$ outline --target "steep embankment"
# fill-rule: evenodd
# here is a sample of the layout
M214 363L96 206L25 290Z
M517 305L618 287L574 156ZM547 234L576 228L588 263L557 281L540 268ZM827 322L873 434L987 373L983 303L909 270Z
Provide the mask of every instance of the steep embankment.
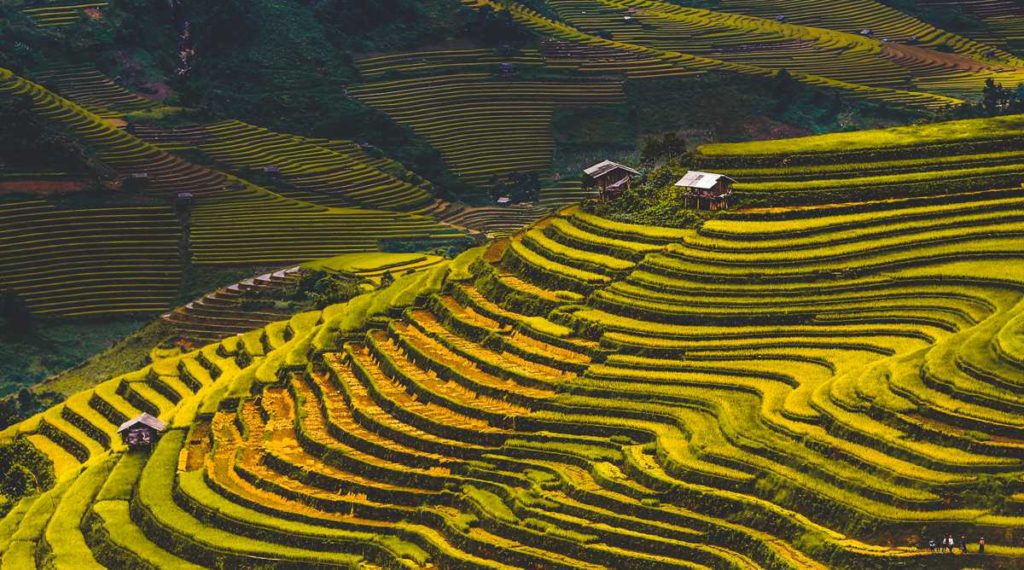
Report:
M1019 190L808 208L736 211L689 231L628 225L574 210L354 301L233 337L110 381L3 433L3 440L25 441L52 464L59 482L44 495L23 499L0 524L3 565L93 560L110 565L322 564L327 566L590 567L891 568L960 563L916 546L942 534L986 536L989 567L1019 566L1021 557L1024 438L1019 387L1024 374L1023 196ZM117 423L144 410L172 423L152 454L123 453L113 433Z
M952 195L1000 189L1016 192L1024 178L1024 139L1020 135L1024 114L928 124L889 129L851 132L775 141L706 145L698 148L695 159L703 169L731 174L738 182L734 188L745 205L787 205L911 198L917 196Z

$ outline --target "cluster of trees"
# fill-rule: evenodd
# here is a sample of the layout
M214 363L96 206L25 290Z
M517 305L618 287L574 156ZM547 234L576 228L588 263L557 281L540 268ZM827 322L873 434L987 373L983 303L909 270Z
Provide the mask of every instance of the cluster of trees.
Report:
M347 301L359 295L361 291L357 281L345 276L323 272L316 272L303 278L297 286L294 295L303 297L317 309L322 309L331 305Z
M1024 83L1020 84L1015 88L1007 87L991 78L988 78L983 88L980 100L975 103L968 103L952 109L943 119L952 118L972 118L1024 113Z
M60 395L54 392L45 391L38 394L26 388L21 388L16 394L0 399L0 430L4 429L28 418L58 403L63 399Z
M540 184L539 175L535 172L512 172L503 177L492 176L489 182L491 189L490 193L492 198L496 200L502 197L508 197L512 203L533 202L539 200Z
M488 6L478 9L464 7L459 13L459 18L463 23L465 33L480 42L487 45L497 45L520 46L529 39L529 32L517 23L508 10L496 10Z
M424 2L416 0L320 0L309 3L315 12L322 17L331 28L346 34L365 34L381 26L398 23L411 24L422 21L426 16L426 7Z
M263 290L247 292L241 306L247 310L270 306L280 306L295 311L322 309L330 305L346 302L361 293L358 281L347 276L321 271L306 273L292 286L283 290Z
M585 208L589 211L614 220L630 223L686 228L693 227L700 222L716 215L718 212L698 211L688 208L679 197L674 183L678 180L685 168L679 165L662 165L637 180L617 199L611 202L587 202Z
M110 176L112 171L95 157L94 153L60 123L44 119L35 111L32 99L27 95L0 94L0 123L3 127L3 135L0 139L0 162L0 166L19 167L28 169L50 166L67 171L76 171L84 168L99 175Z
M33 493L44 487L37 480L36 474L23 458L25 444L0 447L0 493L11 499L16 499Z
M664 162L670 162L679 163L688 157L686 140L675 132L669 132L658 136L653 136L646 139L641 150L641 160L645 166L651 166Z
M11 290L2 290L0 294L0 334L13 336L26 334L32 330L32 316L28 304L15 292Z

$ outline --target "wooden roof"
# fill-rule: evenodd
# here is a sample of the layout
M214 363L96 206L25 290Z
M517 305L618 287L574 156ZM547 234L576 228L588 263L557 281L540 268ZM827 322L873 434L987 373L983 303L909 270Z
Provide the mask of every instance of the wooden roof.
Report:
M117 432L120 433L136 425L142 424L160 432L164 431L167 427L167 423L147 413L143 413L135 418L129 420L125 422L118 428Z
M593 178L598 178L616 170L623 170L634 175L639 175L639 172L629 167L608 160L604 160L584 170L585 173Z
M720 174L697 171L688 171L685 176L678 181L674 186L708 190L714 188L717 183L721 180L725 180L731 182L735 181L726 175Z

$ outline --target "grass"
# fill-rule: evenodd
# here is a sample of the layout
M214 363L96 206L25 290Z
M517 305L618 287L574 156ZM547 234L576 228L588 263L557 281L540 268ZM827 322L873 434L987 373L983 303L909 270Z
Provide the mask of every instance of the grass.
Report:
M47 559L94 561L107 566L298 566L627 568L648 567L892 568L943 565L919 543L951 529L989 537L992 565L1019 567L1024 551L1009 539L1024 532L1021 495L1024 398L1019 397L1024 310L1019 197L959 192L937 199L726 212L711 220L696 214L655 224L613 219L607 211L566 210L489 248L470 249L451 260L373 253L377 236L428 240L444 229L414 215L400 218L417 231L397 231L398 218L357 213L320 225L326 213L250 185L221 193L225 178L192 169L5 74L0 87L34 92L42 109L107 143L105 157L156 157L172 171L207 181L192 221L201 266L185 279L196 290L236 277L204 267L246 260L324 259L317 268L366 274L397 272L394 284L187 352L154 349L163 331L152 324L92 361L53 380L59 392L85 388L60 405L0 432L5 451L20 446L46 456L60 481L46 495L14 507L0 523L3 565L30 566ZM602 64L625 65L628 91L639 73L720 69L761 76L771 68L743 61L794 53L780 33L810 44L840 73L878 71L878 43L851 34L644 1L659 26L632 25L621 17L633 0L548 0L562 22L547 21L514 2L512 15L523 26L604 51ZM963 170L1016 159L982 147L1012 142L1019 124L983 122L920 126L878 133L753 145L777 150L714 155L757 166L792 155L825 167L773 182L802 185L819 200L851 153L864 174L954 181L954 175L924 162L901 163L888 153L938 152L948 167L959 152L978 158ZM260 0L244 15L235 1L208 6L239 29L217 29L215 19L196 24L201 33L280 35L281 53L252 52L268 65L246 68L242 49L198 72L197 91L215 70L241 85L271 76L261 110L287 122L291 106L337 101L338 93L311 93L307 76L278 66L288 56L323 57L324 75L334 74L339 49L306 7L285 13L281 4ZM650 92L670 108L660 122L668 130L690 129L708 113L737 113L707 95L766 83L733 77L661 83ZM600 140L660 124L657 115L624 115L623 103L564 117L562 144L604 153ZM146 409L172 424L152 451L107 454L116 424ZM832 100L811 95L776 113L812 131L830 121ZM385 70L372 81L398 109L417 97L431 74L396 79ZM907 92L845 85L848 92L883 101L906 100ZM373 235L357 249L320 250L347 231ZM836 85L806 72L815 63L793 55L800 81ZM478 159L456 134L446 134L460 159ZM623 52L667 65L636 68ZM308 112L307 122L343 118L355 105L328 117ZM742 105L760 105L754 88L738 94ZM718 50L721 60L674 50ZM592 26L606 26L616 40L597 39ZM539 75L497 87L544 84ZM301 256L283 240L301 235ZM254 94L223 94L222 105ZM403 57L395 65L416 67L415 58ZM16 487L18 470L0 484Z
M311 269L354 274L375 273L394 269L427 261L430 257L414 253L361 253L357 254L345 254L325 259L305 263L303 266Z
M56 373L37 385L39 389L57 392L68 395L93 387L100 381L138 369L146 362L153 347L163 342L172 332L171 327L159 319L147 323L143 321L134 321L126 329L127 335L119 337L109 337L104 347L100 347L87 353L84 351L78 355L84 360L78 360L73 367ZM80 339L83 330L89 330L91 335L94 329L82 325L71 329Z
M87 387L97 379L136 369L144 362L150 347L163 340L161 333L166 334L167 330L157 325L160 332L145 332L147 320L140 318L123 319L37 320L31 333L14 338L8 332L0 346L0 395L8 395L23 387L32 387L51 377L44 389L68 396ZM133 344L137 347L131 356L114 347ZM92 359L105 362L117 360L119 365L102 365ZM96 358L101 352L109 355Z
M715 278L761 263L778 272L802 258L778 244L788 241L808 259L830 254L807 244L854 231L832 254L883 242L859 226L873 221L864 214L841 214L761 224L779 239L750 240L745 224L723 219L702 239L703 249L685 254L695 232L622 223L578 211L532 229L530 267L503 266L525 284L542 289L552 273L576 279L578 270L550 259L590 263L591 272L611 281L618 297L602 292L562 303L546 317L522 315L467 282L480 268L482 247L453 261L458 282L445 287L445 265L399 278L392 287L292 320L287 329L279 323L222 343L216 362L243 366L194 396L178 391L200 411L194 436L173 429L147 461L140 487L130 491L142 458L124 458L99 492L102 505L134 501L146 506L138 549L159 548L206 563L272 554L303 562L308 552L280 542L297 534L311 545L363 544L352 553L378 547L418 563L465 548L464 557L517 551L524 561L659 560L659 564L730 559L741 552L765 564L779 555L805 568L821 557L832 567L884 566L927 554L861 542L879 531L904 539L927 524L1022 524L988 498L1003 478L1019 472L1018 461L997 451L1007 442L926 429L913 439L902 435L917 405L983 433L983 422L1012 427L1011 414L983 406L998 400L1001 388L955 379L953 347L963 347L959 361L997 373L1003 366L978 349L1015 320L1013 295L984 280L952 290L946 282L900 284L864 278L825 283L795 281L776 291L763 283L745 282L736 288ZM358 509L393 509L376 501L404 502L414 497L428 515L457 519L461 524L395 527L402 539L362 522ZM436 505L419 490L395 487L395 447L420 476L450 479L449 491L463 490ZM315 360L309 369L319 397L295 385L304 414L281 402L280 374L309 363L309 348L323 353L328 377ZM693 268L689 279L613 277L641 253L648 269L676 257ZM522 465L556 474L571 493L528 497L538 477L517 478ZM711 529L706 548L660 550L655 546L681 539L674 525ZM908 207L902 215L954 220L969 207ZM174 469L193 453L208 454L202 429L212 417L214 450L196 471ZM363 504L340 520L329 510L309 510L294 499L325 505L327 498ZM796 325L767 322L775 312L807 311L820 318ZM141 376L134 377L128 392L170 409ZM700 316L693 324L669 324L659 319L678 309ZM942 403L928 382L933 377L964 403ZM907 244L901 253L930 265L928 249ZM946 506L942 493L951 488L965 489L965 500ZM663 494L667 488L686 498L689 511L680 511ZM987 219L1016 203L1005 199L988 204ZM996 252L983 231L970 250ZM707 321L737 314L757 317L754 322ZM597 255L556 240L569 240L601 248ZM374 499L333 491L337 481ZM615 331L601 346L580 338ZM593 363L578 351L612 351ZM876 224L884 227L903 218L894 210ZM467 461L466 480L446 463ZM310 442L331 447L332 452L314 456ZM882 415L857 420L866 404ZM779 539L804 552L774 550ZM425 297L430 301L397 317L403 309ZM332 410L319 419L309 402ZM656 454L623 450L619 446L643 446ZM929 377L915 373L930 358ZM1001 406L1017 406L1018 398L1001 398ZM416 466L416 457L428 457L430 468ZM969 436L970 446L949 443ZM161 376L176 368L159 364ZM976 474L988 476L974 490Z
M729 144L713 144L701 146L699 153L709 157L718 157L730 155L745 156L756 156L768 154L800 154L838 152L846 152L919 146L931 144L946 144L969 141L1013 137L1024 125L1024 115L1007 116L900 127L831 134L786 140Z

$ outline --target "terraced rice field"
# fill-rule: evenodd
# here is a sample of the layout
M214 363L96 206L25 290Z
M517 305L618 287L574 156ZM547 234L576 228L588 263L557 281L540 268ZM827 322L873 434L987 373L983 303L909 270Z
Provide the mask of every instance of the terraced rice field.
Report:
M179 245L181 230L171 206L153 206L61 209L41 199L0 203L0 289L15 289L35 314L74 316L98 314L147 312L162 310L176 296L180 281Z
M167 202L168 206L135 214L130 211L108 213L77 210L53 215L32 213L45 207L27 203L4 207L22 208L47 224L65 226L51 239L23 230L12 216L3 249L22 249L2 261L14 264L4 281L28 298L39 311L66 314L165 311L179 280L180 259L175 263L181 231L171 203L180 193L192 194L194 206L190 214L189 249L194 263L220 265L242 264L280 266L347 253L379 251L384 240L452 240L465 233L428 216L399 210L419 209L425 213L432 202L425 189L387 174L396 167L389 159L371 157L353 144L336 141L314 141L272 134L241 123L221 124L205 133L190 133L189 143L207 144L241 167L261 164L261 160L233 149L222 137L253 135L274 141L285 140L290 149L276 143L249 147L269 154L287 179L296 181L296 197L279 194L217 170L188 162L116 126L95 112L116 109L117 92L96 94L83 84L83 90L66 89L87 104L83 106L1 68L0 91L30 97L38 114L65 126L95 150L97 158L126 180L134 176L143 193ZM322 194L326 203L354 204L338 207L301 199ZM91 287L103 287L103 295L87 299ZM105 215L116 222L106 225L91 218ZM133 291L118 302L122 291ZM76 228L99 228L91 233ZM123 226L129 233L117 234ZM160 223L146 225L151 218Z
M152 109L158 106L155 102L140 96L122 87L91 66L60 66L50 68L34 73L33 77L62 96L74 101L101 117L118 117L128 112Z
M975 31L973 30L968 34L973 38L992 45L1018 51L1024 46L1024 8L1018 3L1008 0L959 0L954 2L950 0L924 0L921 5L959 10L978 19L984 24L984 29Z
M550 129L553 112L558 105L591 106L623 101L621 80L542 81L497 78L491 73L443 73L423 78L374 81L352 87L348 92L355 98L386 113L398 122L409 126L439 151L451 170L472 184L487 185L493 176L502 177L512 172L534 172L545 174L549 171L554 144Z
M243 280L237 283L216 290L162 315L161 319L174 326L175 335L196 345L206 344L234 335L265 326L273 322L287 319L295 312L273 306L254 308L244 306L245 294L252 292L279 292L294 284L303 274L303 268L294 266Z
M402 210L421 209L431 204L434 199L428 188L409 183L384 170L358 144L348 141L316 140L274 132L237 121L228 121L202 127L204 138L196 148L235 171L272 169L295 190L286 192L290 197L328 206L361 206L371 208Z
M348 253L380 250L381 240L420 239L456 239L464 233L424 216L390 211L353 208L330 208L287 198L264 189L235 181L224 194L199 201L192 214L191 242L194 261L203 264L283 264L318 259Z
M990 119L979 119L886 130L864 131L761 143L707 145L699 149L697 159L703 169L726 172L737 179L736 191L751 202L771 204L891 199L1005 189L1018 189L1024 180L1024 140L1019 135L1024 116L1012 115Z
M23 8L22 12L26 15L38 26L42 28L57 28L70 26L79 22L86 17L99 16L109 2L88 2L64 4L53 4L49 3Z
M938 109L959 102L960 98L977 93L989 76L1011 86L1021 82L1024 61L1008 52L940 30L870 0L845 0L837 4L793 0L770 2L727 1L711 10L690 8L667 2L640 0L549 0L559 20L551 20L516 2L504 3L516 19L545 36L565 42L603 50L624 51L642 59L692 72L725 70L765 77L784 67L803 82L844 91L847 95L892 104ZM466 0L467 5L499 7L499 3L482 0Z
M399 280L388 289L222 340L191 353L158 359L141 371L119 377L0 434L0 439L26 438L60 479L48 494L23 500L0 525L2 564L14 567L41 556L56 563L89 559L103 565L228 566L317 564L330 567L589 568L921 568L952 563L1007 568L1022 564L1024 444L1020 391L1024 370L1023 192L965 193L942 201L890 202L734 212L689 230L630 225L570 208L512 236ZM115 424L143 410L172 423L152 453L125 453L111 435ZM987 537L986 559L933 553L922 546L929 538L949 534Z

